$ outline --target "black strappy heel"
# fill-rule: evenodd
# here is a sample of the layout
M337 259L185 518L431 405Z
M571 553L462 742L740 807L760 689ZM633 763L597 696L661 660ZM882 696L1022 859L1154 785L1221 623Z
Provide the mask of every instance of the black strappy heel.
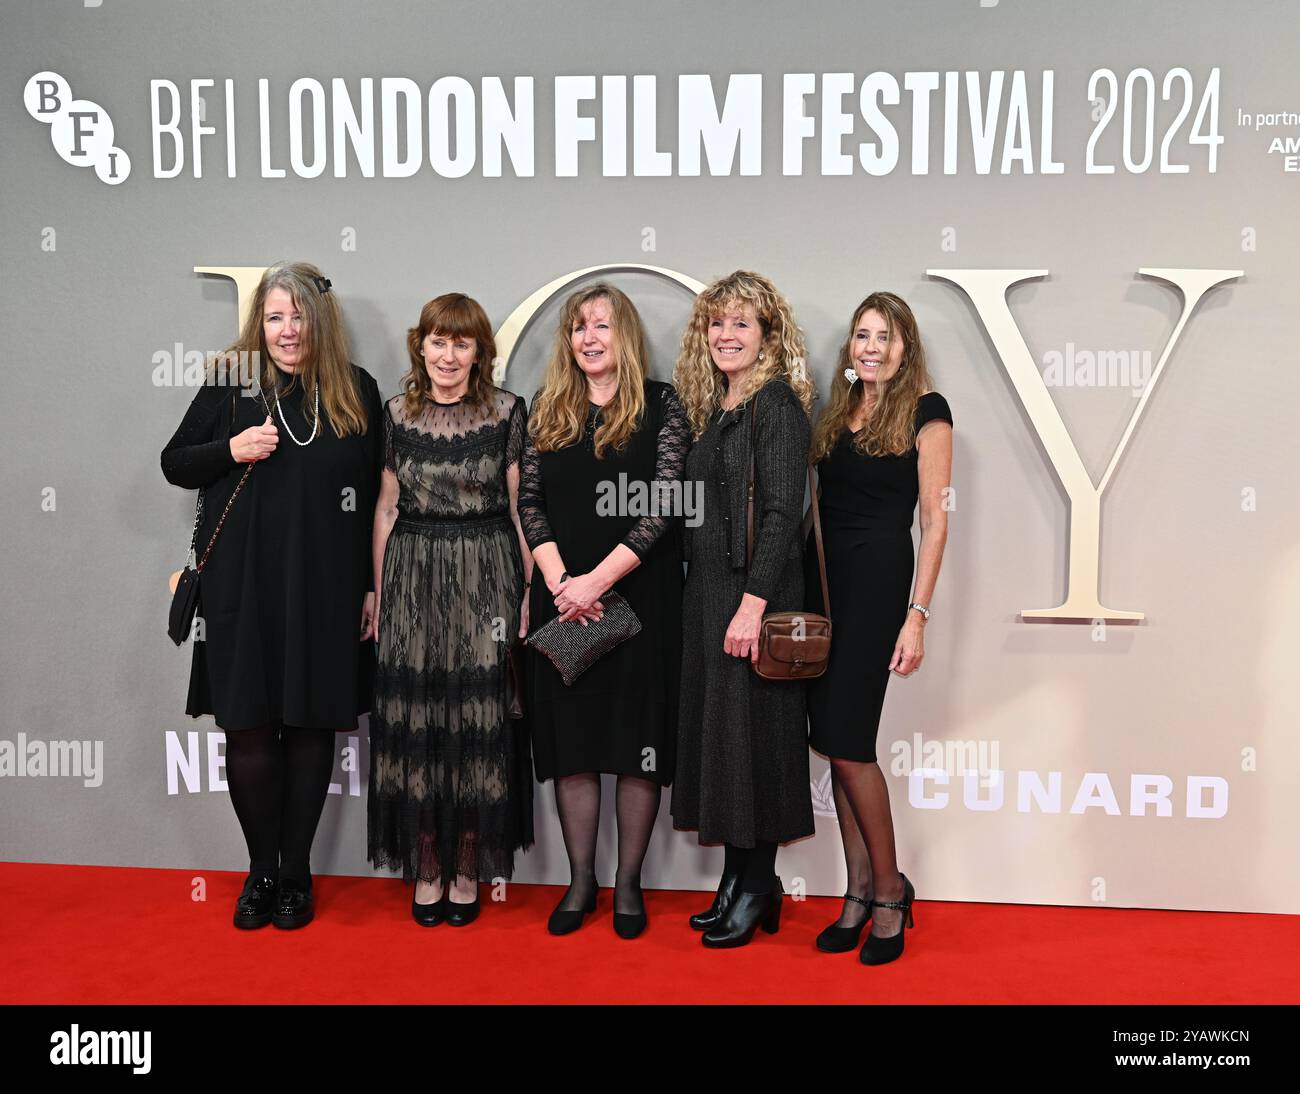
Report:
M904 894L900 901L886 901L872 900L872 906L882 908L897 909L903 912L903 922L897 934L884 938L868 935L860 953L861 962L868 965L877 965L892 962L902 955L904 948L904 931L915 926L912 905L915 899L915 890L905 874L899 873L904 883Z
M840 953L847 952L858 946L863 929L870 923L872 916L871 901L846 892L843 899L862 905L867 913L863 921L855 927L841 927L833 924L824 929L817 937L816 946L820 951L828 953Z

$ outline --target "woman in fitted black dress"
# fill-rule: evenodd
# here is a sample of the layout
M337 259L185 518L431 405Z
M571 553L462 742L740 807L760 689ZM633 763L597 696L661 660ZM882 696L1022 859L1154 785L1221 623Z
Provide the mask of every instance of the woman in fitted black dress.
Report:
M951 465L951 413L943 396L932 391L916 321L906 303L892 293L873 293L856 308L829 401L814 430L813 453L818 462L820 507L834 635L827 672L807 685L812 747L830 758L833 789L845 852L848 885L842 916L819 935L816 945L827 953L853 949L868 920L874 925L859 957L866 964L886 963L902 954L904 920L910 922L914 888L897 867L887 785L877 763L876 738L890 672L908 676L922 663L924 628L946 538L945 494ZM921 558L915 560L911 528L919 500L921 513ZM813 573L807 583L811 603L820 604L821 591Z

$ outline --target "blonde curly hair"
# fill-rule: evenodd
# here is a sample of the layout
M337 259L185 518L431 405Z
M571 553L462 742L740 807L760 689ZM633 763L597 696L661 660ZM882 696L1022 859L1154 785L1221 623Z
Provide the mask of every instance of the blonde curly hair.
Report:
M726 375L714 364L708 345L708 330L712 319L740 306L751 306L764 334L760 356L743 383L740 402L744 402L773 378L785 379L809 416L817 391L809 373L805 343L788 301L768 278L750 271L738 270L712 283L696 297L693 311L682 338L680 352L672 378L696 440L705 432L727 389Z

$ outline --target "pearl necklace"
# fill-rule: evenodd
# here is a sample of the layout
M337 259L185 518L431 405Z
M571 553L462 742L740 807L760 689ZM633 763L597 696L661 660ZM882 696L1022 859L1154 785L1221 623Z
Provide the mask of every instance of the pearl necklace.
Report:
M276 410L285 429L294 443L301 447L305 447L311 443L317 435L319 424L319 385L317 385L315 393L314 422L311 436L305 441L301 441L294 435L283 414L278 396L278 390L274 390L276 401Z

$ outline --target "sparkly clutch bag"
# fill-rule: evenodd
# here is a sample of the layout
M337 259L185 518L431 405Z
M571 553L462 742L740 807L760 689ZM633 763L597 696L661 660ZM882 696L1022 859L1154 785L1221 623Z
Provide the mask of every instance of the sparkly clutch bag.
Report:
M604 609L601 619L582 625L577 619L564 621L558 616L529 634L525 641L552 662L566 685L570 685L599 659L620 644L641 631L641 623L623 597L611 590L599 597Z

